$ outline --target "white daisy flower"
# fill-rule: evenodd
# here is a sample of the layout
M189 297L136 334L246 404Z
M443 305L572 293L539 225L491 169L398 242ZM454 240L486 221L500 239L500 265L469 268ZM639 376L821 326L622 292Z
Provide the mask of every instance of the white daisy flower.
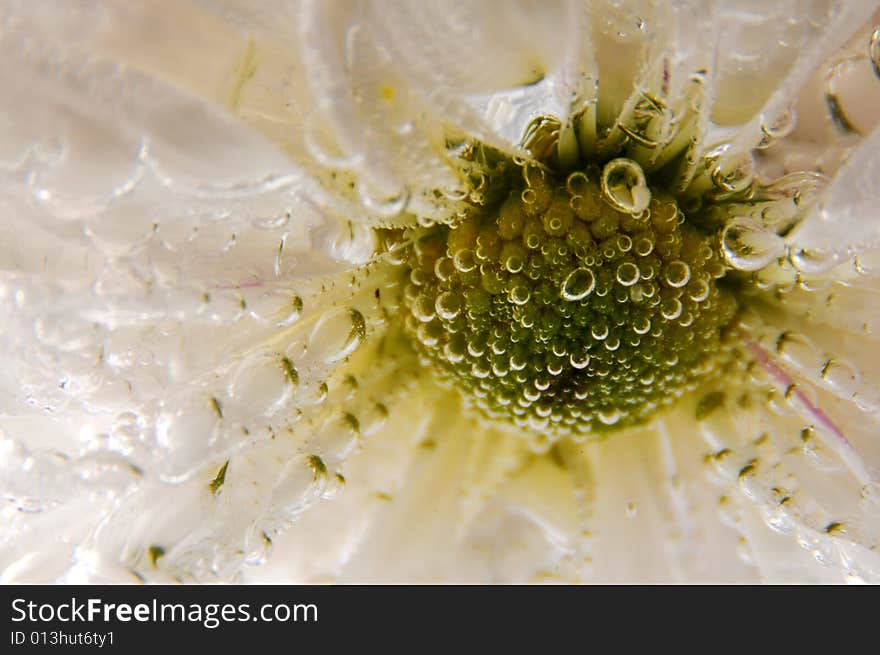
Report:
M5 356L0 375L0 580L9 581L132 581L839 582L880 580L880 221L880 127L880 13L875 2L707 2L412 3L284 1L6 2L0 3L0 212L0 340Z

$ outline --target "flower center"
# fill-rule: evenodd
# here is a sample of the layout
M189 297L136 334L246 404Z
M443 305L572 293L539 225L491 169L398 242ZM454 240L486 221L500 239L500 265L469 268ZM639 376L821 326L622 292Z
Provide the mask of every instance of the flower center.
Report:
M521 176L510 176L495 203L470 213L453 226L437 226L414 232L408 257L409 281L404 288L405 329L420 350L446 377L451 378L486 415L528 426L552 436L590 434L642 421L717 369L724 328L732 321L737 305L734 295L717 284L727 270L715 236L704 234L689 222L673 197L649 185L638 163L620 157L600 167L594 166L563 175L534 164L523 164Z

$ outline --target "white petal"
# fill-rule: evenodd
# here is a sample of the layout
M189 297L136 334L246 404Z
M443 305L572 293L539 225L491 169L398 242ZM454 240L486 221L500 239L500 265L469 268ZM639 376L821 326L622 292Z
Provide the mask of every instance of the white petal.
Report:
M346 494L332 504L313 507L275 545L274 556L266 568L250 572L249 581L446 582L533 582L576 581L618 582L755 581L761 573L739 557L741 531L722 522L721 501L725 491L705 476L704 456L708 448L694 428L692 414L676 410L662 423L596 443L563 446L555 455L531 456L521 435L490 429L461 413L455 392L440 392L427 381L400 407L391 406L390 428L366 444L361 454L348 462ZM433 408L430 413L410 413L413 406Z
M796 252L807 250L805 267L809 273L813 258L820 270L826 270L849 255L880 248L880 219L877 215L877 208L880 203L880 191L876 182L880 177L880 159L876 156L880 148L880 128L876 128L860 144L837 174L815 209L790 237L791 248Z

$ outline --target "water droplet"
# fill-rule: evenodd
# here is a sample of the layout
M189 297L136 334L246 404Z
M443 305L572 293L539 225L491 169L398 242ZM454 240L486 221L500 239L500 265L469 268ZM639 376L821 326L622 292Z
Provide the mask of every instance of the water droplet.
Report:
M742 191L750 185L754 178L754 162L751 155L744 155L733 161L725 161L721 158L711 169L711 176L714 184L724 191L733 193Z
M675 320L680 316L683 309L682 303L676 298L669 298L664 300L661 306L661 315L668 320Z
M857 368L852 364L844 360L836 358L831 358L822 366L821 375L823 381L839 394L846 397L852 397L856 395L861 387L861 375Z
M690 267L684 261L676 260L666 265L664 271L664 278L667 284L674 288L679 288L684 286L690 281Z
M223 404L225 413L231 417L233 412L241 412L243 421L252 416L272 414L284 405L292 393L294 386L284 362L290 362L276 352L260 352L245 357L235 369L227 386L228 397Z
M453 262L456 269L461 272L471 272L476 266L476 260L475 253L470 249L463 249L456 252L453 257Z
M762 114L760 127L762 132L762 139L756 147L759 149L766 149L778 140L787 137L795 128L797 120L796 113L792 107L778 115L773 119L768 118Z
M607 426L610 426L616 424L622 416L622 412L614 407L609 409L599 410L597 416L600 422Z
M651 326L651 321L649 317L644 315L636 317L634 322L632 326L635 333L639 335L644 335L650 330Z
M531 295L528 287L521 285L516 285L509 290L508 298L513 304L520 305L525 305L530 299Z
M793 248L789 250L788 258L791 263L799 272L810 275L819 274L826 272L835 266L838 259L837 255L833 252L827 249Z
M344 491L346 481L343 475L337 472L330 477L322 495L323 499L334 499L340 497Z
M589 179L585 173L578 171L570 174L566 180L566 187L570 196L584 196L589 189Z
M366 325L364 317L358 310L338 308L327 312L322 316L313 329L310 336L309 353L329 363L335 362L344 359L353 353L363 341L366 335Z
M784 242L779 236L772 232L768 231L753 218L747 216L734 218L725 225L721 237L722 252L729 265L736 269L746 271L754 271L759 270L767 266L784 253Z
M291 518L300 512L309 504L310 500L315 499L323 493L327 480L326 466L317 465L321 459L313 455L301 455L290 460L285 466L272 490L271 505L275 511L286 518Z
M591 328L591 334L593 338L600 341L606 339L609 333L608 325L604 323L595 323Z
M575 301L583 299L587 296L594 290L596 282L595 276L590 269L581 268L577 268L566 277L561 287L560 294L563 299L569 301Z
M651 199L651 194L646 182L643 170L636 162L626 158L617 158L607 163L603 169L601 179L602 192L613 206L623 212L634 214L644 211L649 206Z
M365 183L358 186L358 196L366 209L375 214L384 218L391 218L401 215L407 208L411 199L411 195L408 187L405 187L401 192L394 196L378 198L373 195L373 193Z
M646 237L641 237L636 241L634 246L636 254L642 257L650 255L654 248L654 244L652 240Z
M784 332L777 338L776 347L776 353L781 359L789 362L807 371L815 371L818 363L818 352L815 346L810 339L801 334L793 332Z
M345 460L355 448L361 435L360 422L354 414L342 411L336 411L323 423L313 437L313 442L324 459L334 465Z
M626 287L630 287L638 282L640 275L638 267L633 262L624 262L617 267L616 274L616 280L622 285Z
M436 300L435 307L438 316L444 320L451 320L457 317L461 310L461 296L452 292L444 292L439 295Z
M278 327L285 327L293 324L298 320L303 308L303 300L297 295L288 291L278 289L261 294L257 298L249 299L247 306L248 310L253 317L259 321L272 324Z

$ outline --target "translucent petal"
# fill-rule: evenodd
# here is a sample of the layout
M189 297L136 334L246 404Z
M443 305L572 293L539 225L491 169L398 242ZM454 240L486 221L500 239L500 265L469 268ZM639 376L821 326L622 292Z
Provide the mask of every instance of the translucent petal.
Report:
M749 317L744 349L753 360L748 370L751 380L739 380L730 375L722 386L724 411L714 411L699 422L712 451L709 459L720 474L736 484L737 490L757 505L769 527L798 541L826 566L833 567L847 578L872 580L877 572L877 556L865 555L876 549L880 533L877 510L878 448L876 410L861 405L858 370L841 351L841 344L815 338L828 327L813 328L800 316L781 316L778 312L766 311L763 318L778 328ZM863 342L862 349L873 353L873 347ZM872 365L864 369L873 373Z
M864 251L880 249L880 220L877 216L876 208L880 202L880 191L877 187L876 181L880 175L880 163L876 155L880 146L880 128L876 128L869 136L865 137L837 174L817 206L804 222L790 237L791 248L796 252L804 250L827 262L826 269L849 256Z
M390 407L389 429L378 435L349 463L345 496L331 504L313 507L276 543L274 557L266 567L249 572L247 580L382 582L496 582L753 581L762 573L738 557L740 532L722 521L719 509L724 489L705 476L705 449L689 415L676 411L661 424L598 443L566 444L549 455L531 456L521 436L481 425L456 408L457 396L425 382L413 390L402 405ZM432 413L409 413L412 406L432 407Z
M533 453L521 436L474 419L454 393L436 387L394 330L394 273L372 261L374 224L404 225L449 211L434 189L453 193L459 184L447 163L450 143L470 136L512 153L526 123L541 113L555 114L570 137L577 117L582 150L625 153L653 173L683 154L676 183L699 194L717 162L737 164L781 120L797 93L874 8L867 2L755 3L433 3L422 5L220 2L9 3L0 8L0 209L5 219L0 241L0 349L8 355L0 375L0 492L7 501L0 540L2 581L239 580L243 565L262 563L273 548L281 553L260 574L276 581L878 581L877 324L871 219L876 130L841 170L814 216L789 238L797 288L777 291L741 345L752 380L723 380L721 402L688 397L650 424L598 442ZM652 115L635 133L631 120ZM708 165L700 158L721 142Z

